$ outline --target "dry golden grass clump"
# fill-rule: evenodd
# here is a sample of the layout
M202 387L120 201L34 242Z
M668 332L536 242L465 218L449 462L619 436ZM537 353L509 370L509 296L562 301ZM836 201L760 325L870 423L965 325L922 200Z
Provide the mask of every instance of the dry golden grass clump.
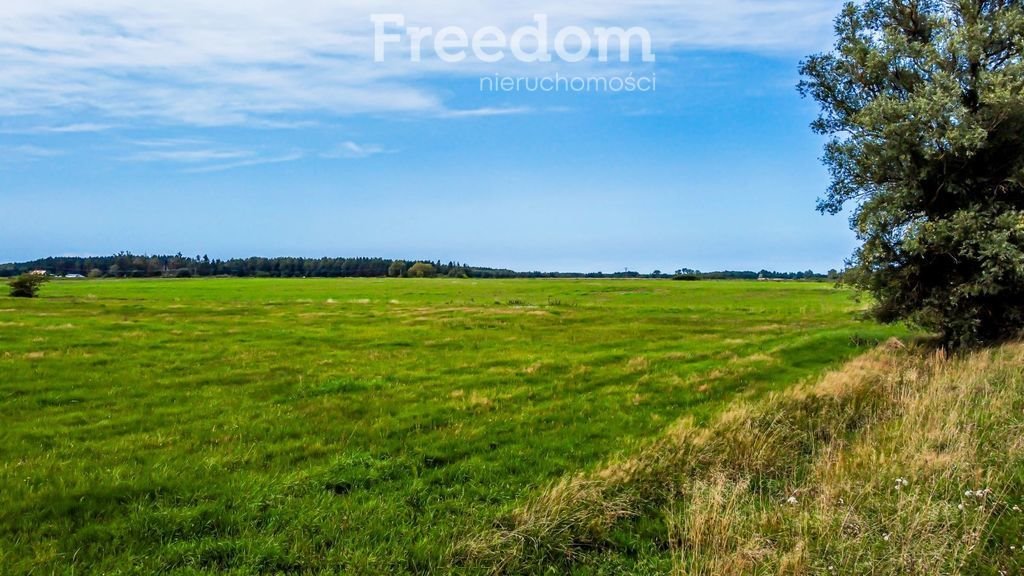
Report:
M677 575L790 574L1024 574L1024 518L1021 513L1024 476L1024 345L1015 344L952 359L892 342L807 386L733 408L704 427L684 420L646 450L589 473L563 479L503 518L493 530L464 543L455 550L459 562L496 573L527 573L585 565L616 551L636 525L661 525L661 549L668 549Z

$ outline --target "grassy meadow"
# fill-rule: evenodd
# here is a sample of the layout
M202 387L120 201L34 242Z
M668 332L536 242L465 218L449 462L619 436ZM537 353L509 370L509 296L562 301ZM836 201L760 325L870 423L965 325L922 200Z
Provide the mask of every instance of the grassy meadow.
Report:
M537 504L557 516L560 505L545 500L553 488L655 448L684 421L700 430L717 422L723 410L804 383L902 331L858 319L862 306L847 292L819 283L538 280L205 280L53 281L36 300L0 298L0 572L12 574L387 573L542 571L665 573L687 562L677 546L692 529L685 508L652 515L637 509L601 525L601 538L573 540L580 526L534 534L529 513ZM733 485L709 476L709 485L728 496Z

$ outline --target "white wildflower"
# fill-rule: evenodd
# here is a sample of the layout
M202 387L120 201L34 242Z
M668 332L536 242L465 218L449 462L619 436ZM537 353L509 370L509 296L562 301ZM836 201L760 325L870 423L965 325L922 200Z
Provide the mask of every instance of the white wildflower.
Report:
M790 496L787 500L787 504L792 505L796 505L799 503L798 499L794 496Z

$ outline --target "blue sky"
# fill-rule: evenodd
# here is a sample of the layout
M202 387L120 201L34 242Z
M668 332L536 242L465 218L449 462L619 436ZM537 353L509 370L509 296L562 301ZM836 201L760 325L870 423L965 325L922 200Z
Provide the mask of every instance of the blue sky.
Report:
M822 143L807 127L816 110L794 92L799 59L827 47L838 2L757 0L605 2L564 2L556 9L519 2L369 3L319 0L156 3L121 0L15 0L0 9L0 167L0 262L66 254L106 254L115 252L208 254L212 257L267 255L428 258L521 269L603 271L681 268L821 270L840 266L856 245L843 217L823 217L813 210L829 179L818 161ZM552 27L639 26L649 29L657 61L553 63L445 63L429 52L421 62L410 62L405 45L397 42L383 63L373 61L373 12L403 13L410 25L515 28L531 24L536 13L550 14ZM555 74L608 77L657 76L656 92L575 94L482 93L481 76L541 77Z

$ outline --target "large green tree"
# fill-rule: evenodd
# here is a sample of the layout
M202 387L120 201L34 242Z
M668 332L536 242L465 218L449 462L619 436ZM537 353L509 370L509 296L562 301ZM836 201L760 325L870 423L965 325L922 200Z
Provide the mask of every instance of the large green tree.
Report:
M1021 0L871 0L846 4L836 23L837 42L833 51L808 58L802 65L801 93L818 101L822 111L812 128L830 138L823 157L832 174L832 184L818 209L834 215L852 207L851 223L862 244L849 263L848 281L874 295L878 317L885 321L909 320L942 334L946 344L955 347L995 341L1020 335L1024 320L1024 6Z

